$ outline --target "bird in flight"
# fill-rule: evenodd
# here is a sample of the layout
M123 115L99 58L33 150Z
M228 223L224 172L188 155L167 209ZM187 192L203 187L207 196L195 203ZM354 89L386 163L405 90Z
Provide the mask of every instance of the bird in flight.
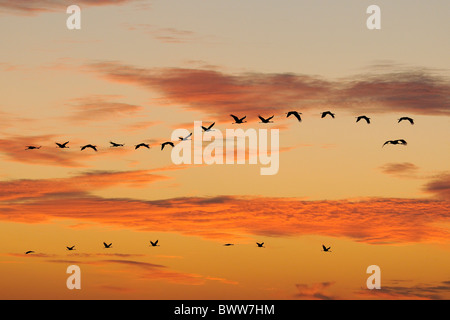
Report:
M399 123L404 120L407 121L409 121L412 126L414 124L414 120L412 118L408 117L400 117L402 118L398 119L398 123Z
M166 145L170 145L170 146L174 147L174 143L172 142L165 142L161 144L161 150L163 150Z
M407 142L406 141L402 139L397 139L399 140L389 140L384 143L382 147L384 147L384 145L389 144L398 145L396 144L407 145Z
M273 121L269 121L274 117L274 115L266 119L259 115L260 116L258 116L261 121L261 123L273 123Z
M288 117L292 115L296 117L300 123L302 120L300 114L303 114L296 111L290 111L288 112L286 117Z
M40 149L41 147L40 145L39 147L33 146L26 146L26 149L24 150L29 150Z
M212 128L215 124L215 122L214 122L209 126L208 127L202 126L202 129L205 131L203 132L208 132L213 131Z
M66 245L67 250L71 251L74 250L76 249L74 249L75 245L71 247L67 247Z
M264 242L260 243L256 242L257 246L260 247L264 248Z
M323 112L321 115L321 118L323 118L327 116L328 115L329 115L333 118L335 118L335 114L329 111L325 111L327 112Z
M238 117L232 114L229 115L236 121L232 124L241 124L245 122L248 122L246 121L242 121L247 117L245 116L241 118L238 118Z
M159 240L157 240L154 242L150 241L152 247L153 246L154 247L159 246L158 243Z
M148 144L142 143L140 144L139 144L135 146L135 150L140 148L141 147L147 147L145 148L150 149L150 146Z
M125 144L121 144L110 141L111 146L109 147L123 147L124 145Z
M97 153L97 146L96 146L89 144L81 147L81 151L85 150L86 148L90 148L96 151Z
M34 251L30 251L32 250L25 252L25 254L29 254L34 253Z
M103 241L104 248L111 248L112 244L113 243L108 244L104 242Z
M356 122L358 122L362 119L363 119L368 123L366 124L370 124L370 118L366 117L368 116L362 115L364 116L358 116Z
M231 243L228 243L224 244L224 246L231 246L235 245Z
M67 142L60 144L62 143L57 143L56 141L57 148L59 148L63 149L66 148L70 148L66 145L70 142L68 140Z
M329 251L331 247L328 247L328 248L324 245L322 245L323 251L326 252L332 252L330 251Z
M192 135L192 133L189 134L189 135L183 138L184 137L179 137L179 140L182 141L187 141Z

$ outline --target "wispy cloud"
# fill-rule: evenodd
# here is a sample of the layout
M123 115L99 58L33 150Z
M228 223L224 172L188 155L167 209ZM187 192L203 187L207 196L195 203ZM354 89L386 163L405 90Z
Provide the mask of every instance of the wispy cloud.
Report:
M31 222L42 222L57 218L75 220L85 223L90 222L112 225L142 231L174 232L220 240L240 237L263 236L277 237L311 235L333 236L347 238L360 242L376 244L431 242L442 243L448 241L450 233L444 222L449 220L450 202L446 201L419 199L370 199L358 201L343 200L337 201L306 201L290 198L254 198L227 196L223 197L202 198L196 197L147 201L128 199L109 199L91 195L90 190L121 184L132 186L139 186L162 178L149 173L133 172L122 173L95 173L82 175L71 179L40 181L10 181L1 183L0 220Z
M431 181L427 183L424 187L425 192L434 194L436 197L447 200L450 200L450 173L445 173L437 177L436 177Z
M127 23L123 25L127 30L132 31L139 31L144 33L163 43L170 43L174 44L179 43L206 41L212 37L210 36L202 36L194 32L189 30L185 30L171 27L159 27L155 25L149 24L133 24Z
M393 71L382 73L365 73L338 80L329 80L311 75L284 73L271 74L254 72L253 73L231 74L216 70L177 68L139 68L115 62L100 62L89 65L92 70L112 81L134 84L162 94L170 103L186 105L188 109L202 112L229 120L229 113L255 116L260 113L285 112L287 107L301 106L302 110L322 108L332 106L336 109L357 113L363 112L378 113L400 112L430 115L450 115L450 99L447 93L450 88L450 82L436 71L411 68L397 72Z
M0 0L0 12L13 14L26 15L33 15L46 12L51 12L60 11L66 8L73 3L69 3L64 0L16 0L12 1L8 0ZM119 5L132 2L137 2L142 0L77 0L76 4L80 6L98 6Z
M303 284L296 284L296 289L297 287L298 292L295 296L296 298L308 300L332 300L336 298L331 295L327 292L330 287L335 283L333 282L321 282L323 283Z
M381 166L380 168L381 172L398 177L405 178L413 178L417 177L417 173L419 169L415 164L407 162L403 162L405 163L387 163Z
M450 281L443 281L437 284L419 284L412 286L385 286L383 285L381 289L367 290L369 289L362 289L356 293L358 295L365 298L391 299L404 300L409 300L416 299L421 300L425 299L434 300L446 299L446 295L450 292Z
M73 113L67 118L74 121L94 121L96 122L109 119L120 119L124 117L135 116L138 112L143 110L144 108L140 106L126 103L113 101L114 99L121 98L116 96L102 96L99 95L82 98L73 99L70 103L70 107Z

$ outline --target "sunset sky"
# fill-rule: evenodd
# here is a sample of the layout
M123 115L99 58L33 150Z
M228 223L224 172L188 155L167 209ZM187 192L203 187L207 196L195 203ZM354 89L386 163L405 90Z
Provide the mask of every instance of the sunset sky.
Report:
M312 1L126 0L0 0L0 273L0 299L450 299L450 79L449 2L441 0ZM260 175L263 164L173 164L170 147L161 151L160 144L169 140L176 128L194 132L194 120L225 134L226 129L279 129L279 169L276 175ZM67 266L75 264L81 268L81 291L66 288ZM74 3L81 8L81 30L68 30L66 8ZM378 265L381 269L381 290L367 290L367 266ZM366 28L368 5L381 7L381 31ZM248 122L237 126L229 114L245 116ZM285 114L292 109L302 113L302 123ZM407 145L383 145L386 140L406 139ZM261 124L258 116L275 116L271 124ZM319 116L328 109L337 115L334 119ZM98 151L79 149L88 143L98 146ZM359 115L371 117L371 124L355 120ZM404 116L414 118L414 125L397 119ZM69 149L58 149L55 144L68 141ZM120 148L110 148L110 141L126 144ZM322 251L322 243L333 248L329 254ZM152 149L133 147L145 141ZM111 249L104 249L103 242L114 243ZM37 150L24 150L30 145L42 147ZM257 248L256 242L265 242L265 249ZM160 247L149 246L158 238ZM65 249L75 244L75 252Z

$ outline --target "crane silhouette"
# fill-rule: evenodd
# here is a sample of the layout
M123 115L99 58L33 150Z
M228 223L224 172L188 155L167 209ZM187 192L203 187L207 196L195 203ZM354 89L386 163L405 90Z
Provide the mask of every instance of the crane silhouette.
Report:
M300 114L303 114L296 111L290 111L288 112L286 117L288 118L289 117L292 115L296 117L299 122L303 121L302 120Z
M38 146L26 146L26 149L24 150L31 150L40 149L41 147L42 146L36 147Z
M111 248L112 244L113 243L108 244L104 242L103 241L104 248Z
M192 135L192 133L189 134L189 135L183 138L184 137L179 137L180 142L181 141L185 141L189 140L189 139Z
M368 116L362 115L364 116L358 116L356 122L358 122L363 119L364 120L368 123L366 124L370 124L370 118L366 117Z
M96 151L97 153L98 149L97 151L97 146L96 146L89 144L81 147L81 151L85 150L86 148L90 148Z
M333 118L335 118L335 114L330 111L324 111L326 112L322 112L321 117L322 118L327 117L325 116L329 115Z
M414 125L414 120L412 118L408 117L402 117L398 119L398 123L400 123L402 121L409 121L411 125Z
M66 145L70 142L68 140L67 142L60 144L62 143L57 143L56 141L57 148L59 148L63 149L66 148L70 148Z
M172 142L165 142L161 144L161 150L163 150L166 145L170 145L170 146L174 147L174 143Z
M269 121L274 117L274 115L266 119L259 115L260 116L258 116L261 121L260 123L273 123L273 121Z
M232 114L229 115L236 121L232 124L241 124L245 122L248 122L243 120L247 117L245 116L241 118L238 118L238 117Z
M141 147L146 147L144 148L150 149L150 146L149 145L144 143L141 143L135 146L135 150L139 149Z
M209 126L208 127L202 126L202 128L204 131L205 132L213 131L212 128L215 124L215 122L214 122Z
M76 246L75 245L71 247L67 247L66 245L67 250L72 251L73 250L77 250L73 248Z
M110 141L111 146L109 147L123 147L124 145L125 144L121 144Z
M332 247L328 247L328 248L324 245L322 245L323 251L326 252L331 252L330 249Z
M256 242L257 246L260 247L264 248L264 242L260 243Z
M150 241L151 245L151 246L155 247L160 245L158 245L159 240L157 240L154 242Z
M396 145L398 144L403 145L407 145L407 142L405 140L401 139L396 139L398 140L389 140L384 143L382 147L383 147L387 144L391 144Z

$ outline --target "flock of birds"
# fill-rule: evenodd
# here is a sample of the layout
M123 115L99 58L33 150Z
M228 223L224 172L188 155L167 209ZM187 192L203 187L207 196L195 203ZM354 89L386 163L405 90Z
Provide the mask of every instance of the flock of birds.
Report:
M395 140L389 140L384 143L383 148L386 144L401 145L407 145L407 142L403 139L397 139ZM301 112L293 111L286 112L286 117L294 116L300 123L302 121ZM246 116L240 117L232 114L230 115L234 120L233 124L241 124L246 122ZM259 115L260 123L273 123L274 114L267 118L265 118ZM370 118L364 115L356 117L356 122L363 120L368 124L371 124ZM321 112L321 118L328 116L334 119L336 114L329 111ZM110 141L110 147L115 148L124 147L126 144ZM141 143L136 145L135 146L135 150L142 148L151 149L150 145L146 143ZM414 120L409 117L402 117L398 119L398 123L403 121L407 121L412 125L414 124ZM88 144L80 147L82 151L88 148L98 151L96 145ZM214 130L212 129L216 123L214 122L207 127L203 126L202 127L203 132L209 132ZM56 143L57 148L64 149L68 148L69 141L62 143ZM174 143L171 141L161 143L161 151L167 146L174 147ZM40 149L42 146L27 146L25 150L31 150ZM112 243L103 242L104 249L108 249L112 247ZM179 141L186 141L192 136L191 132L187 137L179 137ZM322 246L322 252L330 252L331 247ZM157 239L155 242L150 241L150 245L154 247L159 246ZM264 242L261 243L257 242L256 244L258 248L265 248ZM75 250L75 245L70 247L65 247L70 251ZM227 243L223 246L233 246L233 243ZM26 254L30 254L35 252L30 250L24 253Z
M383 147L387 144L400 145L407 145L407 142L403 139L398 139L394 140L389 140L384 143L382 147ZM230 115L234 120L233 124L242 124L246 122L246 116L241 117L231 114ZM286 113L287 117L293 116L300 122L302 121L301 112L294 111L290 111ZM259 115L260 123L273 123L272 119L275 117L273 115L267 118L265 118ZM82 151L89 148L97 152L98 150L96 145L88 144L80 147ZM363 120L365 120L367 124L371 124L370 118L364 115L356 117L356 122ZM68 149L69 140L64 143L60 143L56 142L56 147L62 149ZM110 141L110 147L115 148L124 147L126 144ZM414 124L414 120L409 117L402 117L398 119L398 123L404 121L408 121L412 125ZM142 143L135 145L135 150L140 148L144 148L151 149L150 145L146 143ZM174 143L171 141L166 141L161 144L161 151L167 146L174 147ZM335 114L330 111L326 111L321 113L321 118L328 116L335 118ZM215 122L208 126L209 127L202 126L203 132L210 132L215 124ZM38 150L43 146L38 146L28 145L25 150ZM188 140L192 136L192 132L188 136L184 137L179 137L179 141L184 141Z
M154 241L154 242L150 240L150 246L155 247L159 247L159 240ZM112 243L109 243L103 242L104 249L108 249L112 248ZM331 247L327 247L324 245L322 245L322 251L325 252L330 252ZM264 243L264 242L258 243L260 242L256 242L257 247L260 248L265 248ZM69 251L77 250L75 249L75 245L74 245L70 247L68 246L66 246L66 250ZM231 246L234 246L234 243L227 243L223 245L227 247ZM30 250L25 252L26 255L31 254L36 252L31 250Z

